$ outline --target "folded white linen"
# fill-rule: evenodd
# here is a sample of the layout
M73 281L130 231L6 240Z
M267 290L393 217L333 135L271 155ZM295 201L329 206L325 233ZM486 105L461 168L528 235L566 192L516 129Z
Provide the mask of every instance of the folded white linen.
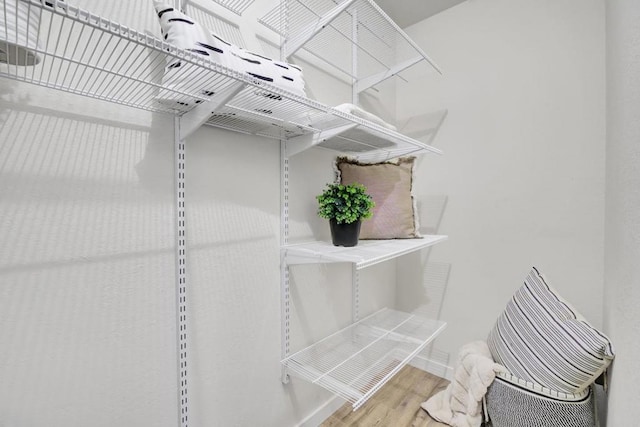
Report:
M339 105L334 108L345 113L350 114L377 124L391 130L395 131L398 129L394 126L386 122L375 114L369 112L354 104L349 103L345 103Z

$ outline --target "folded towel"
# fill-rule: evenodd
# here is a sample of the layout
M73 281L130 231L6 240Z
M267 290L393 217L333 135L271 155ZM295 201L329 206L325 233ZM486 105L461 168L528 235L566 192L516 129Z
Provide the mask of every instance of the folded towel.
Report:
M386 122L379 117L367 111L356 105L348 103L344 103L333 108L342 112L353 115L377 124L391 130L396 131L396 127Z
M497 372L507 372L506 368L494 362L485 341L474 341L463 346L459 353L453 379L446 389L436 394L426 401L420 406L427 411L431 417L439 421L455 427L479 427L482 422L482 401Z

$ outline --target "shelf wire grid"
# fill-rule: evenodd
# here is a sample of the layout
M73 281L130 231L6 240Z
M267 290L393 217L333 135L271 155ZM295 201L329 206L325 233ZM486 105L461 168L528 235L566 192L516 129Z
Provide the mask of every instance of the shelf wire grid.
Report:
M215 14L198 4L191 1L186 1L184 7L185 13L195 20L204 27L212 31L225 40L240 47L246 48L246 44L239 26L235 23ZM252 0L250 2L215 0L214 1L226 7L239 15L254 1ZM229 3L228 7L224 3Z
M348 0L287 0L287 18L289 25L288 32L284 34L280 23L284 5L278 5L258 20L266 27L286 37L288 42L311 37L304 45L304 49L310 52L344 73L350 73L354 69L353 56L344 54L353 48L357 49L357 73L354 77L358 80L392 70L396 65L416 57L420 57L437 69L426 55L376 4L369 0L357 0L314 35L322 20L333 10ZM353 19L357 21L357 34L353 30Z
M359 407L440 333L446 326L445 322L421 318L417 316L388 309L384 309L286 358L282 362L291 373L327 389L351 403L355 410Z
M256 0L212 0L216 3L237 14L241 16Z
M263 16L258 19L258 22L281 36L285 36L286 34L282 20L286 6L284 2L280 2L277 6L271 9Z
M179 124L176 118L174 128L176 133L174 158L175 172L175 197L176 219L175 229L176 237L176 276L177 321L178 361L179 415L180 427L188 427L188 347L187 291L186 246L185 201L185 176L186 156L185 141L179 139Z
M289 139L304 135L313 135L325 130L352 124L357 126L345 134L325 140L318 140L315 144L358 157L361 153L382 149L384 158L422 150L440 153L437 149L373 123L339 111L313 100L287 91L235 70L230 69L194 53L183 50L146 34L141 33L58 0L21 0L13 3L3 2L4 17L20 16L39 21L39 25L26 25L28 39L37 40L37 45L29 46L36 56L38 62L32 66L0 64L0 76L80 95L150 111L183 116L197 109L212 108L207 124L231 130L278 139ZM242 88L235 96L218 104L212 101L222 94L234 92L234 88ZM167 57L174 62L176 58L180 61L179 73L174 69L166 70ZM4 44L23 41L17 36L12 40L6 40ZM4 38L11 39L11 35L5 30Z

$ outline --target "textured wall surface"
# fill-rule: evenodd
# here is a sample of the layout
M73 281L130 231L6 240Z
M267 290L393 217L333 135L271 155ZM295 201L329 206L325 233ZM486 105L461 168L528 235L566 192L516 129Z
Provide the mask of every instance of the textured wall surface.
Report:
M637 25L640 20L640 5L634 0L607 0L607 151L605 277L604 319L606 330L616 347L617 357L613 365L609 400L608 427L621 427L635 424L640 416L640 409L637 404L640 399L640 391L637 386L640 381L637 365L640 355L640 272L640 178L640 32Z
M452 263L441 316L450 323L437 344L454 355L462 344L485 337L507 300L520 285L533 264L539 268L564 297L570 301L596 326L602 325L605 149L605 94L604 5L598 0L582 1L477 0L465 2L408 29L409 34L440 64L444 75L427 74L398 85L398 113L400 121L446 107L450 111L435 145L445 151L443 157L424 157L418 169L419 194L441 194L449 196L439 232L449 235L449 241L432 249L432 261Z
M178 419L175 300L173 119L0 78L0 347L0 426L101 427L126 426L176 426ZM187 139L186 202L187 237L189 414L192 426L294 426L332 397L330 393L295 378L286 387L280 381L280 142L204 127ZM300 267L292 274L292 350L296 350L347 325L351 320L351 271L348 265ZM291 160L291 240L328 237L328 223L315 215L315 197L333 177L332 152L311 150ZM139 30L159 31L149 0L115 1L77 0L74 4ZM389 265L363 273L362 314L395 302L395 266ZM310 96L331 105L350 101L350 87L303 63ZM255 16L278 3L257 2L255 10L245 13L242 31L248 45L257 49ZM228 19L241 19L227 12ZM199 2L213 8L213 2Z
M48 425L55 426L174 425L177 416L175 397L174 243L171 150L157 153L155 169L140 168L148 154L146 147L153 145L172 147L164 136L161 118L1 79L0 84L0 258L0 368L0 426Z

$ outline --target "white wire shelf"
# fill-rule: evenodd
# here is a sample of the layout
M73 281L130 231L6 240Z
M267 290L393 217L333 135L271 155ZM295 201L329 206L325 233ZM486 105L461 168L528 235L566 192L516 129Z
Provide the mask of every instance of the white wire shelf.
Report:
M131 29L58 0L18 0L4 3L0 23L0 48L7 63L0 64L0 76L37 85L145 110L181 116L181 138L185 137L203 124L276 139L288 139L290 156L312 146L321 146L363 159L366 152L372 159L385 159L423 151L441 153L438 149L376 124L274 86L223 66L194 53L185 51L149 35ZM181 83L162 87L167 56L181 59Z
M242 15L245 10L255 2L255 0L212 0L238 15Z
M225 40L235 45L243 48L247 48L247 46L240 29L239 25L213 12L206 7L199 4L191 0L183 0L182 5L185 13L205 28L209 29ZM215 2L239 15L254 1L248 2L213 0Z
M259 19L262 24L285 37L283 48L288 57L303 49L343 72L355 78L358 92L365 90L417 63L423 63L440 73L439 68L429 56L372 0L286 0ZM355 55L345 53L354 50Z
M351 403L354 410L358 408L446 328L446 323L388 309L383 309L308 347L285 358L282 362L290 373L325 388Z
M436 244L447 240L449 236L441 235L427 235L420 239L361 240L356 247L343 247L335 246L330 242L319 241L288 245L282 247L285 262L289 265L344 262L354 263L356 269L362 269Z

